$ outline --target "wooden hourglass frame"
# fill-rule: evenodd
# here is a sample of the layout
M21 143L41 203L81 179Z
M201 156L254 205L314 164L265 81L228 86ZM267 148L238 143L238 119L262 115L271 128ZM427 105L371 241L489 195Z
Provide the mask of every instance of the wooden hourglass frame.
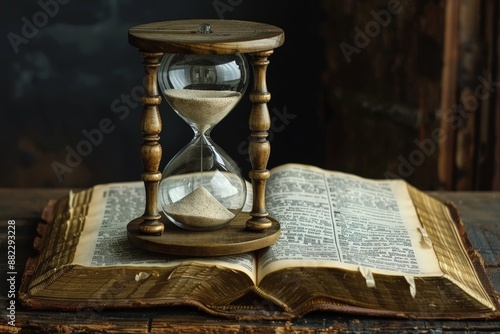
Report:
M266 208L265 195L266 182L270 175L267 165L270 154L270 144L267 138L270 125L270 117L267 105L272 95L267 91L266 73L269 62L268 58L284 41L284 31L274 26L260 23L230 20L182 20L150 23L136 26L129 30L129 43L139 49L139 54L144 58L145 78L145 95L142 100L144 106L141 123L141 131L143 135L143 143L141 147L141 156L144 168L142 176L145 186L145 213L128 224L128 236L131 243L146 249L164 253L182 255L204 255L208 256L240 253L265 247L277 241L279 234L279 223L269 216ZM221 231L205 232L188 232L177 228L164 234L165 227L158 209L158 187L162 176L159 168L162 152L161 146L159 142L162 125L158 106L162 99L158 90L157 73L161 59L166 54L181 54L220 55L237 53L250 55L253 69L253 89L249 95L252 106L249 118L251 137L248 150L251 165L250 178L252 182L253 198L252 209L244 223L245 234L239 226L229 226L221 235ZM217 246L211 245L207 240L224 239L224 234L228 240ZM211 31L200 34L200 30L208 27Z

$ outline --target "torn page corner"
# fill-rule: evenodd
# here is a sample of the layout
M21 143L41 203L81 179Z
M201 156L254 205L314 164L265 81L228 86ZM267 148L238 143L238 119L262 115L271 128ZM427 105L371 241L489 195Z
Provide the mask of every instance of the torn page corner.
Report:
M416 285L415 280L413 276L404 276L404 277L409 285L411 297L412 296L414 299L416 295Z
M426 228L419 227L418 229L421 235L421 244L428 248L432 248L433 247L431 238L430 237L425 229Z
M373 275L373 274L370 269L362 266L360 266L359 269L360 272L365 279L368 288L375 288L375 281Z
M73 208L73 203L75 195L75 191L74 193L73 190L70 190L68 196L68 208L71 209Z
M140 272L135 275L135 281L140 282L138 281L144 280L150 277L152 273Z

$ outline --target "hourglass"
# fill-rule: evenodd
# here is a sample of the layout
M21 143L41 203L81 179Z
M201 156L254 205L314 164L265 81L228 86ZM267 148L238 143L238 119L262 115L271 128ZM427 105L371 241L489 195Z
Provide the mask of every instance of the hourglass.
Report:
M246 202L246 185L235 162L219 147L210 139L210 131L216 125L235 107L247 87L247 63L244 57L238 54L232 55L213 55L173 54L164 58L159 68L158 79L160 88L169 104L194 130L194 139L174 157L163 171L159 187L159 203L166 216L179 227L191 230L210 230L222 228L238 215ZM204 31L205 24L199 30Z
M284 41L284 32L276 27L260 23L226 20L184 20L151 23L133 27L129 32L129 42L140 49L139 54L144 57L146 94L143 98L144 109L141 124L144 142L141 148L141 156L145 170L142 176L146 192L146 202L144 215L127 224L128 238L132 244L153 251L171 254L204 256L241 253L265 247L277 241L279 234L279 223L267 214L265 202L265 187L269 174L267 167L270 151L267 133L270 127L270 118L266 103L271 99L265 81L268 58ZM249 79L249 68L245 55L251 56L254 78L250 99L253 104L249 117L249 123L251 138L249 146L251 188L253 196L251 212L242 212L247 194L246 183L237 165L210 137L210 132L234 108L245 92ZM167 165L162 173L158 172L161 156L161 146L158 139L161 129L161 119L158 108L161 101L160 92L175 112L193 129L194 137ZM163 211L163 216L158 212L158 207Z

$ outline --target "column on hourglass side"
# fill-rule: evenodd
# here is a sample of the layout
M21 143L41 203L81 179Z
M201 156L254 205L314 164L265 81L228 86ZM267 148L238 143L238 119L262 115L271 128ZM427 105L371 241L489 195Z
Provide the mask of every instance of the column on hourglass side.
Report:
M159 60L163 55L163 53L153 52L149 52L141 50L139 53L144 58L145 78L145 95L142 100L144 107L141 122L141 131L143 135L143 143L141 147L141 156L144 169L142 176L145 186L146 198L145 211L142 217L143 221L139 224L139 229L143 234L152 235L161 235L164 230L164 225L160 221L161 217L157 208L157 194L159 181L161 180L161 174L159 168L162 152L161 146L159 142L159 137L162 127L158 106L161 102L161 97L159 94L157 86L157 70L160 64Z
M252 54L253 59L252 63L254 72L254 88L250 95L250 99L253 104L252 107L249 120L249 125L251 132L251 139L249 145L249 156L252 169L249 174L252 181L253 191L254 197L252 210L249 214L253 217L247 221L246 226L248 230L259 232L267 230L272 226L272 222L269 218L266 206L265 195L266 182L270 175L267 165L270 154L270 144L267 138L269 129L271 124L270 117L267 105L271 98L271 94L267 91L266 75L267 67L269 63L268 57L274 52L272 50Z

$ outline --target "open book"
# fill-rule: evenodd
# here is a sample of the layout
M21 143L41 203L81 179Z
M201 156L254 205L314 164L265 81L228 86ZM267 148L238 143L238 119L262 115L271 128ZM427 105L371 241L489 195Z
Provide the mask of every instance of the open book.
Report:
M499 298L487 278L479 256L473 249L453 206L443 204L399 180L370 180L351 175L298 164L288 164L273 169L267 184L266 198L269 213L281 223L281 237L275 245L254 253L212 258L172 257L135 248L128 243L126 224L144 212L144 187L142 182L107 184L69 195L47 207L43 215L49 224L40 226L41 239L35 243L41 253L27 262L19 298L28 307L39 309L79 310L91 307L98 309L178 305L192 305L213 314L243 318L292 318L316 310L330 310L357 314L421 318L491 318L499 315Z

